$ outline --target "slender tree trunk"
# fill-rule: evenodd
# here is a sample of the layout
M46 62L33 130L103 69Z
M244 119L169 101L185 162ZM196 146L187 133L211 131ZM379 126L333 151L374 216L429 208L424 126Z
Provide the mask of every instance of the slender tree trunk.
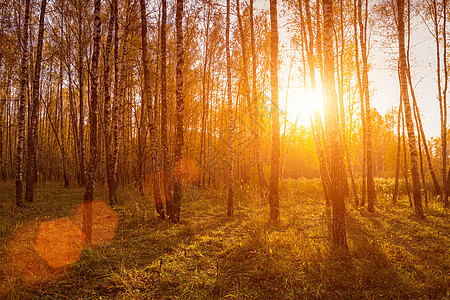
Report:
M374 212L375 192L373 177L372 141L371 138L371 115L368 76L368 68L366 44L367 38L366 34L367 20L367 0L366 1L365 19L363 23L362 10L362 5L361 0L359 0L358 10L359 32L360 36L361 54L363 66L362 73L362 92L364 95L361 99L364 103L364 108L362 103L361 112L362 114L361 119L363 123L363 143L366 172L367 195L368 209L370 212ZM361 205L364 206L365 202L365 198L363 198Z
M423 130L420 113L418 107L412 82L410 70L409 55L408 53L407 58L407 77L410 91L413 102L413 113L418 135L419 160L420 164L420 172L424 193L425 203L427 207L428 205L427 189L423 165L422 143L426 153L428 153L428 148L425 135L424 136ZM439 182L438 184L436 176L432 167L431 160L427 154L427 158L430 173L436 188L440 191ZM408 33L410 28L408 23ZM409 15L408 18L409 21Z
M79 11L78 12L78 27L79 51L78 72L79 80L79 140L80 148L79 152L80 170L80 185L85 186L86 182L85 159L85 154L84 131L84 105L83 92L84 88L83 73L83 56L82 25L82 0L78 0Z
M203 67L202 82L202 110L201 121L200 144L200 155L199 159L200 165L202 172L199 172L198 179L198 186L204 186L205 182L206 164L205 165L206 159L205 147L206 141L206 132L207 106L207 82L206 84L207 78L208 57L209 47L209 26L210 10L208 10L205 33L204 36L204 43L205 47Z
M288 120L287 122L288 101L289 93L291 78L292 68L295 57L295 53L291 59L291 61L288 74L286 91L285 100L285 111L283 114L283 132L281 136L281 167L280 178L283 179L284 177L284 173L285 165L287 160L288 148L289 148L287 144L287 135L286 135ZM293 133L295 128L296 124L296 123L295 124L292 131ZM297 120L299 116L300 115L297 115Z
M12 71L10 71L7 80L5 90L4 98L0 100L0 177L1 181L6 181L7 177L8 149L8 144L10 144L9 131L11 126L9 126L9 117L10 111L8 103L10 103L11 83L12 75ZM5 133L6 137L6 142L4 145L3 137ZM6 109L6 120L5 117L5 107ZM10 159L10 160L12 164L12 159Z
M401 118L403 109L402 98L400 94L400 102L398 111L397 124L397 138L398 136L397 143L397 150L396 165L395 182L393 194L393 204L395 205L397 202L398 191L399 181L400 160L401 148L401 130L400 132L401 124Z
M66 60L66 64L68 76L68 80L69 88L68 86L69 94L69 107L70 119L72 126L72 133L74 144L74 148L75 152L73 156L75 161L75 173L79 181L80 172L79 167L78 160L80 148L78 131L78 127L76 111L74 98L71 66L71 63Z
M157 146L155 126L153 119L153 109L151 99L151 87L149 66L147 44L147 17L145 4L145 0L140 0L141 14L142 51L142 59L144 74L144 90L143 97L145 101L142 106L143 112L147 106L148 110L149 127L152 161L152 176L154 188L154 198L157 212L161 219L165 219L165 217L161 195L160 178L158 173L157 150Z
M315 141L317 156L318 154L320 172L327 208L331 205L329 197L329 193L330 181L327 166L326 156L323 148L322 141L326 139L322 135L323 127L322 120L319 112L317 109L314 113L314 117L315 121L311 120L312 127ZM309 37L309 44L308 42L306 33L303 27L304 32L303 37L304 43L307 44L306 48L309 71L310 75L311 87L313 93L317 92L316 91L315 68L314 43L314 39L309 1L310 0L305 0L306 23ZM317 55L319 58L321 76L323 79L321 51L320 31L319 19L317 19L317 27L318 25L317 34ZM299 7L301 20L303 20L302 1L299 1ZM317 18L319 18L319 11L317 11ZM306 85L306 78L305 83Z
M323 61L322 32L321 21L320 23L321 18L320 9L322 1L323 0L316 0L316 43L318 63L320 76L322 83L322 88L323 94L326 94L324 80L324 70Z
M17 139L13 139L12 136L13 136L17 137L16 130L15 130L13 134L12 127L10 125L7 131L7 140L9 145L8 146L9 151L10 171L11 177L14 178L15 173L14 165L13 148L17 148L15 143L13 141ZM7 122L5 123L9 124L11 119L12 119L12 110L14 109L7 109ZM7 104L9 108L13 107L12 103L9 105ZM14 108L17 108L14 104Z
M117 184L118 180L117 175L118 153L119 149L119 138L120 136L118 124L119 112L119 80L118 57L118 47L119 49L118 34L119 29L118 20L118 0L112 0L112 11L114 18L114 82L112 114L112 136L113 142L111 152L111 170L112 176L109 191L110 197L110 201L111 205L115 205L117 202Z
M278 96L278 39L277 0L270 0L270 16L271 32L270 55L271 101L272 133L271 169L270 178L269 189L270 219L273 221L279 221L279 195L278 191L279 173L280 143L279 113Z
M443 188L441 197L445 200L447 192L445 181L446 183L447 161L447 149L446 142L447 138L446 127L446 106L444 103L442 92L441 66L441 59L440 48L441 48L439 35L440 31L438 19L438 15L437 6L436 0L434 0L433 3L434 27L435 31L436 53L436 67L438 90L438 98L440 111L441 131L441 146L442 168L442 172Z
M46 131L45 142L49 145L49 149L54 149L54 140L50 140L50 127L54 134L59 147L60 147L59 143L59 139L56 133L56 131L52 122L47 103L43 101L45 113L45 133ZM53 159L53 151L51 155L48 150L45 159L46 163L43 169L43 185L46 181L52 179L50 178L52 171L51 166L48 162ZM47 98L49 103L52 96L53 90L53 86L49 84L47 91ZM52 81L53 75L53 60L50 61L49 78L49 82L54 82Z
M12 134L12 130L11 127L13 126L9 126L6 130L6 140L7 144L5 145L5 162L2 174L2 177L4 181L8 178L8 172L10 176L12 179L14 176L14 171L13 164L14 160L13 155L13 139L11 138ZM5 99L9 100L5 102L6 108L6 123L4 124L10 124L12 107L10 91L9 89L7 93L7 98ZM11 74L8 83L8 87L11 88ZM6 160L6 158L9 158L9 173L8 170L8 163Z
M183 41L183 30L182 26L183 20L183 0L176 0L176 37L177 53L176 76L176 131L175 158L176 170L182 166L182 150L184 138L183 129L184 110L183 79L184 56ZM173 203L171 218L172 222L178 223L180 220L182 189L182 185L181 178L175 178L174 187Z
M250 86L247 66L248 66L247 46L247 42L244 30L242 19L240 12L240 0L236 0L236 10L238 21L238 27L241 45L243 69L242 71L244 88L244 93L246 100L246 105L252 110L254 110L254 104L252 101L250 93ZM255 132L258 131L257 122L254 112L250 112L250 128L253 141L256 141L258 134ZM260 188L264 190L264 182L262 186L260 181ZM264 174L262 174L264 180L265 182ZM252 145L257 146L258 145Z
M419 169L421 177L424 196L425 204L426 208L428 205L427 191L423 164L422 146L423 142L421 138L419 123L418 119L420 116L419 117L419 112L420 111L416 110L416 106L413 105L413 114L416 127L418 134L418 141L419 161ZM413 94L414 93L411 89L411 93Z
M261 142L260 137L259 114L258 94L257 87L257 77L256 73L257 69L257 61L256 46L254 28L253 8L253 4L254 0L250 0L250 25L252 61L252 98L253 108L252 112L254 121L256 126L255 130L253 131L255 144L255 156L257 167L258 176L261 193L263 199L267 193L268 189L268 184L264 174L263 168L263 164L261 154Z
M108 31L105 49L104 60L103 86L104 96L103 122L104 126L105 159L107 180L109 191L109 202L112 207L115 205L116 200L114 197L114 192L112 191L114 188L113 160L112 153L111 111L111 104L110 81L110 59L111 49L115 19L114 20L115 16L113 4L111 3L110 19L108 26Z
M447 157L447 109L447 99L448 81L447 46L447 41L446 26L447 18L446 7L447 1L442 1L443 5L443 24L442 28L443 46L443 58L444 80L444 87L442 95L443 121L442 120L443 125L443 130L441 140L442 138L442 143L443 155L445 163L443 166L443 180L445 197L444 198L444 204L447 209L450 206L449 197L450 171L447 171L446 167Z
M341 77L339 99L340 116L342 131L342 135L343 145L345 152L347 162L347 166L348 172L350 176L353 196L355 203L358 203L359 201L357 193L356 184L354 178L351 158L349 152L349 148L347 139L346 134L346 126L344 104L344 58L345 45L344 28L343 5L343 0L340 0L340 17L341 21L340 25L341 39L341 55L340 53L341 60L340 69Z
M411 37L410 39L411 31L411 7L410 0L408 0L407 5L407 31L406 60L406 64L407 70L406 70L409 89L410 89L413 106L413 121L415 122L417 131L419 158L419 169L422 181L424 195L426 207L428 205L427 190L424 172L423 165L422 141L421 136L419 123L420 115L417 105L414 89L412 83L410 68L410 45Z
M316 147L316 151L319 161L319 165L323 189L327 207L331 206L330 205L329 193L330 181L328 173L326 156L323 148L322 141L326 138L322 136L322 127L323 129L322 120L319 112L317 109L314 113L315 122L311 117L312 128ZM306 49L311 85L312 92L316 93L315 67L314 44L314 37L311 18L309 0L305 0L306 24L309 37L309 43L304 27L303 30L303 40L306 45ZM321 66L321 60L321 41L317 40L317 57L318 55ZM299 1L300 18L303 20L302 1ZM320 37L319 20L317 22L318 26L317 35L319 40ZM317 17L319 16L319 12L317 10ZM322 70L320 75L323 77ZM305 83L306 85L306 78Z
M4 117L3 119L5 108L4 110L6 103L6 94L2 100L0 97L0 178L1 182L6 180L6 176L4 160L3 151L4 148L3 139L4 125L3 127L4 121Z
M230 0L226 0L226 48L227 82L227 97L228 119L228 134L229 138L228 143L229 152L228 163L228 174L227 178L228 184L228 190L227 213L228 216L232 216L234 211L233 201L234 199L234 190L233 186L234 182L234 123L233 116L232 93L231 63L230 50Z
M318 67L321 80L322 94L326 96L326 87L324 71L324 63L323 44L321 18L323 18L323 14L320 13L322 5L323 0L316 0L316 44L317 52L316 56L318 60ZM331 145L330 140L325 136L329 134L326 123L328 122L324 122L324 126L320 127L320 130L322 130L322 134L324 149L325 157L327 165L329 169L331 165L331 152L330 154ZM326 115L327 113L327 97L325 96L323 97L324 107L324 119L327 119ZM324 134L326 130L327 134ZM317 122L317 118L315 121Z
M22 40L22 51L21 70L20 81L21 81L20 88L19 101L18 126L16 156L16 176L15 180L16 186L16 205L22 208L23 204L22 194L23 176L23 164L24 152L25 130L25 115L26 97L28 82L28 74L27 69L28 59L28 32L30 13L30 0L25 0L25 9L24 24Z
M311 88L313 93L317 92L316 91L315 69L314 45L314 38L311 17L309 0L305 0L305 1L306 23L309 36L309 43L307 49L307 55L311 81ZM307 42L306 39L306 34L305 37L305 42Z
M60 119L60 124L61 146L61 153L63 169L64 188L69 188L69 181L67 171L67 164L65 146L65 141L64 120L63 98L63 63L61 57L60 60L60 87L59 91Z
M98 70L99 54L101 30L101 21L100 16L101 0L95 0L94 5L94 18L93 47L91 67L91 97L89 106L90 144L90 158L87 175L87 180L85 188L83 218L83 233L85 234L87 243L92 243L92 204L94 193L94 188L97 166L98 138L97 122L98 114Z
M405 125L405 121L404 112L402 111L402 135L403 155L403 160L404 164L403 171L405 183L405 187L407 194L410 207L413 207L413 204L410 191L408 174L407 169L408 165L407 160L407 153L406 140Z
M117 117L117 122L115 122L114 133L114 149L113 158L115 163L114 166L114 174L116 186L119 182L118 172L120 144L123 144L124 138L126 131L123 125L124 121L125 91L127 80L127 75L125 59L126 57L126 51L125 51L128 39L129 29L129 13L127 9L124 32L122 39L123 47L122 53L120 74L115 70L116 77L114 79L119 81L114 84L117 86L118 91L114 90L118 95L114 103L114 109L113 118ZM115 11L116 17L115 46L118 50L118 16L117 5ZM125 174L129 173L125 171L121 173L122 177L122 183L125 182ZM123 153L122 157L126 157L125 144L122 149ZM122 159L121 162L127 161L126 159ZM120 80L116 78L120 78Z
M327 209L331 206L331 202L329 193L330 185L330 178L328 174L327 165L322 143L322 140L320 127L322 127L322 122L319 111L315 111L315 123L311 116L312 131L314 138L315 142L316 152L318 156L322 185L324 193L325 201Z
M361 198L361 202L356 204L357 207L359 205L364 206L365 205L366 197L366 160L367 156L366 147L366 130L365 105L364 98L365 96L362 84L360 67L359 60L359 53L358 30L358 20L362 19L361 12L361 0L354 0L354 28L355 62L357 79L359 95L361 104L361 119L363 136L362 167L362 181L361 185L362 187Z
M365 5L365 20L363 25L362 16L359 20L360 28L360 33L361 53L363 65L363 75L362 73L365 107L365 114L366 140L365 138L366 146L365 145L366 152L367 174L367 190L368 212L374 212L374 205L376 200L376 196L374 183L373 172L372 144L372 133L370 99L369 88L368 73L368 69L367 48L366 44L367 42L367 38L368 0L366 0ZM361 5L359 8L361 9Z
M413 185L413 195L415 211L417 216L424 219L421 197L420 185L418 167L418 160L415 135L411 112L411 108L409 100L407 80L407 68L405 44L404 10L404 0L397 0L398 22L399 53L400 75L401 88L405 114L405 118L408 134L408 139L411 164L411 170Z
M45 13L47 1L46 0L42 0L41 5L39 24L38 40L37 45L36 54L35 69L33 79L31 106L31 118L30 127L28 131L27 154L26 190L25 199L28 202L33 202L33 190L35 179L35 169L34 171L36 156L37 132L38 117L40 97L39 89L40 81L41 66L43 42Z
M346 179L344 159L340 144L339 122L337 97L335 87L333 41L333 0L323 0L324 36L323 40L324 46L324 72L325 78L328 114L327 115L327 130L329 134L328 138L331 145L330 151L331 155L330 178L331 178L330 193L333 211L333 239L334 245L341 247L348 248L346 235L345 220L345 197L346 193L344 183Z
M161 57L160 55L161 63L160 75L161 85L161 140L162 152L163 174L163 181L165 194L166 208L167 214L171 215L171 204L172 198L170 186L170 179L172 174L169 162L169 157L167 119L168 112L167 103L167 68L166 64L167 58L167 41L166 34L167 12L167 0L162 0L161 36L160 45Z
M423 128L421 118L418 107L411 79L410 70L408 66L407 74L409 86L411 93L413 101L413 106L414 112L417 117L417 125L419 140L421 135L421 141L423 144L427 161L429 171L432 178L433 183L436 195L441 195L441 189L436 174L432 165L431 157L430 153L425 134Z

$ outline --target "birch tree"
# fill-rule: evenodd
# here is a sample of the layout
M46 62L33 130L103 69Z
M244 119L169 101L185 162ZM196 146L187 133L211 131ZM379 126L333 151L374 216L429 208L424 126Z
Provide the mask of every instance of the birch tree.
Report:
M227 98L228 120L228 169L227 184L228 188L227 207L227 215L232 217L234 210L233 204L234 196L233 180L234 178L234 129L232 95L231 61L230 48L230 5L231 7L230 0L226 0L226 62L227 84Z
M89 121L90 143L90 159L88 167L87 180L85 187L83 217L83 233L85 234L87 243L92 243L92 204L94 193L94 189L97 166L98 140L98 129L97 131L98 121L98 68L101 32L101 21L100 16L101 0L95 0L94 5L94 25L93 46L91 62L91 97L89 105Z
M324 61L324 74L327 103L327 117L326 121L329 134L327 137L331 146L330 153L331 154L330 161L331 162L330 169L330 195L333 212L333 243L337 246L348 248L347 242L345 220L345 197L346 193L344 183L346 180L345 167L343 153L340 142L339 122L337 96L335 87L334 64L333 35L333 0L323 0L323 10L324 30L323 39Z
M418 158L416 141L411 111L411 108L408 91L407 72L406 52L405 47L405 31L404 16L405 4L404 0L396 0L397 8L398 18L397 16L398 28L399 54L399 67L400 85L402 96L408 137L408 141L410 156L412 181L413 185L413 197L415 212L420 218L424 218L424 214L422 206L418 162Z
M184 58L183 39L183 0L176 0L176 48L177 50L176 55L177 59L176 68L176 116L175 149L174 157L176 166L175 168L182 168L182 150L184 139L183 124L184 112L183 77ZM170 216L172 222L177 223L180 221L182 186L181 178L175 177L173 201L172 212Z
M17 145L16 152L16 174L15 178L16 192L16 203L19 207L23 206L22 192L23 178L23 162L24 152L25 130L25 117L26 95L28 83L28 74L27 70L28 58L28 30L30 15L30 0L25 0L25 10L23 30L22 41L21 45L22 49L21 69L20 80L19 104L18 119Z
M271 31L270 54L270 74L271 96L271 106L272 128L272 139L271 162L271 168L269 188L270 219L273 221L279 221L279 195L278 191L279 173L280 143L279 113L278 100L278 30L277 7L277 0L270 0L270 17Z

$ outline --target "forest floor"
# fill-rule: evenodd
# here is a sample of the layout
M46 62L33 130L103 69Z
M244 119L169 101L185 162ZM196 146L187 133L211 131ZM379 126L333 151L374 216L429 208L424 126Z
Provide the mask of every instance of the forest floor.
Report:
M82 202L83 188L64 189L60 183L36 187L35 202L22 209L14 208L14 183L0 183L0 298L79 299L289 299L331 298L336 299L379 298L400 299L450 299L450 212L442 210L442 203L430 202L424 221L416 218L405 197L395 207L391 203L391 196L379 191L375 214L370 214L364 209L354 209L352 204L347 205L347 223L349 252L332 248L319 180L287 180L280 184L280 222L275 224L268 222L268 204L261 201L257 193L249 187L240 187L236 192L235 213L233 217L226 217L226 195L216 190L185 189L182 205L182 223L174 224L157 219L152 203L132 188L119 189L119 205L112 211L100 205L93 209L95 245L85 246L80 241L80 215L76 207ZM107 200L106 187L97 190L98 197Z

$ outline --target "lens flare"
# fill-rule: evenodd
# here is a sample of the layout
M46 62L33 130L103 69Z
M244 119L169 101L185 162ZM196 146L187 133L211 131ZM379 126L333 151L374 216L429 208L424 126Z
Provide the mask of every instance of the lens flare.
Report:
M34 249L52 268L60 268L78 261L84 244L84 237L81 231L68 217L58 219L44 222L40 226Z
M7 277L13 280L19 278L29 285L38 285L47 282L61 274L62 269L58 268L58 269L51 268L49 264L39 255L35 248L35 242L39 233L39 223L37 222L28 222L20 225L20 228L17 229L5 247L7 251L6 260L6 265L3 266Z
M114 237L118 222L118 216L103 200L97 199L92 202L91 210L92 208L92 245L104 245L109 243ZM75 209L73 219L75 224L81 229L83 225L83 211L86 205L82 204Z

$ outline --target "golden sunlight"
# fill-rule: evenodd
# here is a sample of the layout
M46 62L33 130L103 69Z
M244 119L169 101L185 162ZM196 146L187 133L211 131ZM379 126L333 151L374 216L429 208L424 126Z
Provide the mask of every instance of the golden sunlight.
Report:
M310 90L306 90L302 88L297 87L289 89L286 96L286 90L282 91L281 95L284 95L284 98L282 110L287 111L287 121L293 123L297 122L297 125L310 126L310 115L313 115L314 111L318 109L321 112L323 112L323 99L322 94L318 91L314 92Z

